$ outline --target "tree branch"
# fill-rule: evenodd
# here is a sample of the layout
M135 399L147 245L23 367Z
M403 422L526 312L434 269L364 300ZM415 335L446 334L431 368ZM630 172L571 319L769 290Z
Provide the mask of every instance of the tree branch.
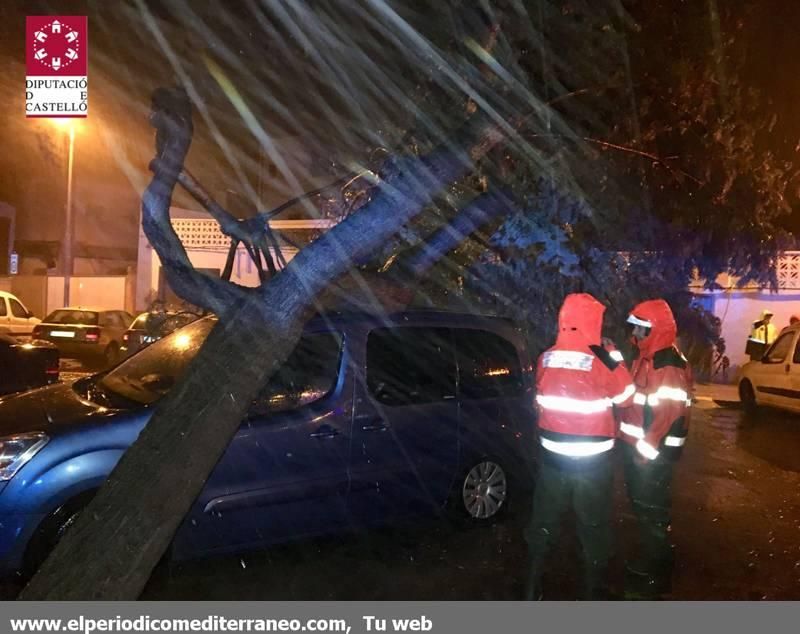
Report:
M416 279L424 276L430 268L484 225L508 211L514 205L508 192L498 191L479 196L458 212L455 218L434 233L421 245L420 250L412 249L409 256L395 254L389 259L388 264L378 271L368 271L352 270L349 275L328 286L319 301L323 309L393 312L404 308L410 304L415 294L413 284Z
M656 155L629 146L625 146L589 137L583 137L584 141L596 144L608 148L637 155L649 159L662 165L674 174L680 174L690 179L700 186L704 184L701 180L680 169L676 169L668 164L667 160Z
M410 256L397 258L390 269L398 269L414 278L422 277L446 254L457 247L472 234L486 224L511 211L515 205L508 190L503 189L480 195L459 211L453 219L426 239L421 249L413 251Z
M506 133L496 124L484 121L475 128L463 131L451 142L442 145L426 156L405 158L394 162L384 173L384 178L376 185L377 193L370 201L301 251L276 278L273 282L290 285L301 284L310 297L314 297L331 282L345 272L356 262L362 261L418 214L449 184L462 178L473 169L474 163L492 149L507 139ZM510 125L519 125L521 120Z
M143 194L142 211L143 217L142 222L144 233L159 256L168 282L173 291L188 302L219 314L248 295L246 288L201 273L194 268L182 243L171 224L169 212L172 194L179 177L192 137L191 105L185 92L182 88L162 89L154 92L151 123L156 129L156 156L149 166L154 175L152 181Z
M215 220L219 223L222 233L243 242L251 240L251 236L240 223L238 219L220 205L185 167L178 176L178 181L181 185L198 203L202 205Z
M631 154L648 159L663 166L675 176L680 175L690 179L699 186L704 186L703 181L688 173L680 169L677 169L669 164L667 159L651 153L629 146L614 143L590 137L583 137L573 138L565 135L553 134L531 134L527 138L555 138L573 141L580 140L614 150Z

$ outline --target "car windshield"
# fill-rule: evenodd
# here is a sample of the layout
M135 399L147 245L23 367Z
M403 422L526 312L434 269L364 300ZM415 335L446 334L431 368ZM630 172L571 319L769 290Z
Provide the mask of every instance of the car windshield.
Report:
M136 354L112 370L101 379L98 384L101 389L113 392L130 401L142 404L150 404L165 394L184 373L189 363L197 353L216 322L215 318L206 318L191 324L175 332Z
M60 309L50 313L43 322L47 323L80 325L98 325L98 313L93 311Z

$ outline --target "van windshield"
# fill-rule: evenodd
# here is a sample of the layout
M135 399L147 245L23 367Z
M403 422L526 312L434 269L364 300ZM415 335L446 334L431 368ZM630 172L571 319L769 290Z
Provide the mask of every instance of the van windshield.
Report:
M109 391L134 403L151 404L167 393L184 374L190 362L197 354L217 320L210 316L194 322L174 332L139 352L112 370L98 382L98 387L103 391ZM294 350L284 364L260 392L253 403L253 414L265 414L294 409L321 399L335 387L341 358L342 336L336 333L303 334Z
M190 362L196 355L213 327L217 322L216 318L210 317L193 323L174 332L137 353L112 370L99 381L99 387L104 390L108 390L136 403L145 404L153 403L166 393L184 373Z

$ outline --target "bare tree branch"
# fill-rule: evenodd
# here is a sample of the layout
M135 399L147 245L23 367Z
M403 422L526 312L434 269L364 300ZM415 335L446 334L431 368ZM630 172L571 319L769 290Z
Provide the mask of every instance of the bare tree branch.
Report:
M150 243L158 254L170 286L180 297L193 304L220 314L247 295L246 288L206 275L196 270L189 259L184 247L171 224L169 211L172 193L177 182L190 145L193 129L191 118L191 109L185 93L182 89L158 89L153 96L152 124L159 130L156 141L157 153L150 166L154 176L152 181L143 194L142 213L143 229Z
M310 297L316 296L332 280L343 274L355 263L363 260L421 211L447 185L462 178L472 170L475 162L507 139L506 134L493 123L484 122L473 129L464 130L451 143L441 146L424 157L411 157L398 160L385 172L385 177L377 186L377 193L371 201L302 250L275 279L275 283L301 284Z
M220 225L221 232L230 237L233 250L230 255L221 279L230 280L232 269L232 259L235 253L235 248L240 244L244 244L249 255L259 272L259 280L264 282L277 272L273 257L266 245L266 237L272 235L265 213L248 219L238 219L220 205L190 173L185 169L180 172L178 181L191 196L205 208ZM279 246L273 237L272 241L275 247L275 258L282 259ZM262 256L267 265L270 276L265 275L263 271Z
M534 134L526 136L529 138L546 138L550 139L554 138L575 141L580 140L609 149L611 149L645 158L661 165L675 176L683 176L691 180L699 186L704 186L704 182L691 174L675 167L669 164L668 160L676 157L661 157L655 154L641 150L632 146L618 144L590 137L580 137L577 139L564 135L550 134Z
M222 207L185 167L178 176L178 182L197 202L201 204L218 223L223 234L241 241L246 241L251 237L236 217Z
M626 146L588 137L583 137L583 140L603 147L633 154L649 159L662 165L668 170L674 174L679 174L688 178L701 187L704 183L699 179L681 169L677 169L670 165L666 159L654 154L640 150L630 146Z
M346 185L364 174L353 174L351 173L343 176L328 184L319 188L301 194L283 203L274 209L264 212L259 213L258 216L267 220L277 215L290 208L299 202L305 199L310 198L323 192L338 186L343 183Z

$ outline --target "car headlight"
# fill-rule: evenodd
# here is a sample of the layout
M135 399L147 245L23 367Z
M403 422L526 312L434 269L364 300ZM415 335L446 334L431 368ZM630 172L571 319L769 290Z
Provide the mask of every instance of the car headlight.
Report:
M41 432L32 432L6 437L0 437L0 481L8 481L50 440L47 435Z

